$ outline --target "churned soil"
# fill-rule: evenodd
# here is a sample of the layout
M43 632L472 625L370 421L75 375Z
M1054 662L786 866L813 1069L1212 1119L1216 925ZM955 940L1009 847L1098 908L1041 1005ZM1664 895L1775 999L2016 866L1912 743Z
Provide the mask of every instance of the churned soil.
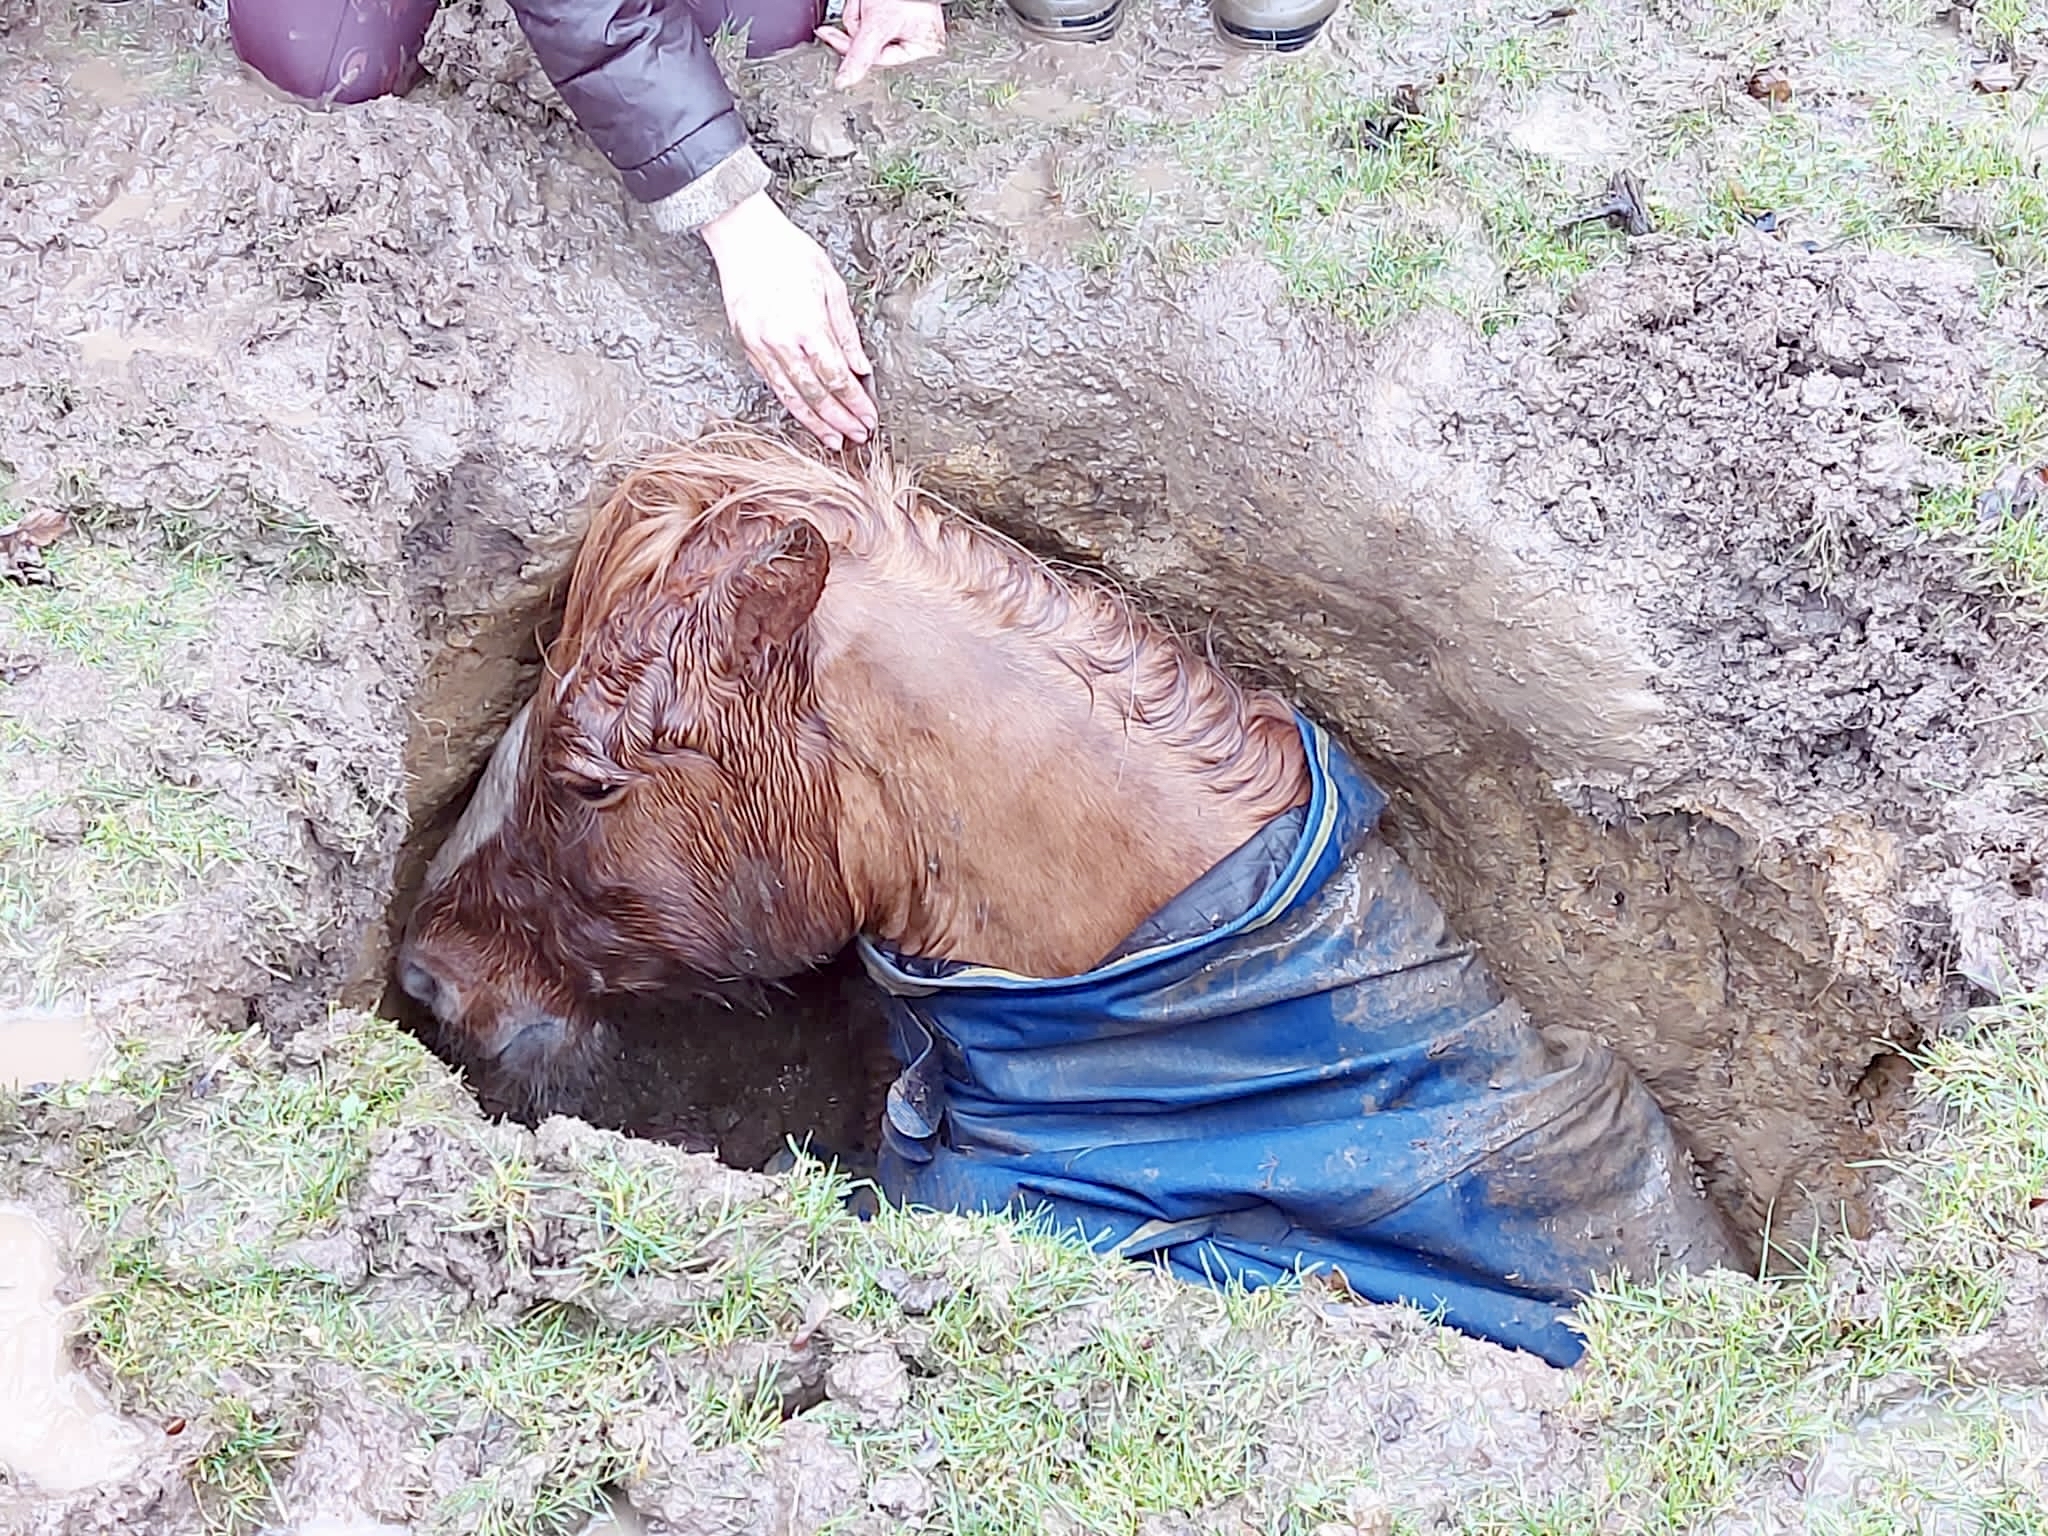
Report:
M1545 1497L1596 1475L1567 1374L1338 1297L1248 1307L1066 1259L986 1224L854 1224L814 1173L764 1175L791 1137L860 1162L882 1068L846 976L825 977L768 1019L658 1018L612 1080L509 1124L381 1025L390 941L436 840L526 689L589 501L623 455L769 403L734 350L702 255L647 228L561 114L499 5L455 0L437 22L420 91L349 112L307 113L240 74L209 8L46 3L0 10L0 516L61 511L68 530L0 590L0 1001L62 995L124 1045L113 1086L0 1099L0 1185L66 1252L65 1300L96 1296L81 1361L152 1440L129 1473L80 1492L0 1485L0 1528L177 1532L279 1505L291 1529L527 1530L610 1484L669 1530L942 1529L1082 1529L1108 1515L1130 1402L1199 1418L1200 1432L1134 1502L1154 1532L1450 1521L1482 1489ZM1339 731L1391 790L1401 848L1537 1019L1598 1031L1654 1086L1725 1208L1752 1232L1866 1238L1883 1216L1867 1163L1912 1138L1903 1053L1974 1001L2048 981L2038 647L2030 616L1966 542L1928 529L1922 507L1959 476L1940 445L1989 428L1996 330L1963 259L1680 234L1639 238L1529 311L1485 325L1427 306L1368 333L1311 308L1257 255L1103 268L1088 219L1046 214L1053 173L951 203L943 229L905 195L896 97L823 113L810 57L750 75L746 101L798 211L861 284L891 438L948 496L1047 553L1109 573L1139 601ZM1015 63L1024 130L1240 87L1246 70L1165 33L1071 72L975 19L958 23L976 65ZM992 1448L1013 1426L961 1417L1027 1379L1051 1406L1018 1419L1048 1440L1020 1471ZM1071 1506L999 1503L1011 1474L1089 1493ZM124 1322L108 1290L165 1310Z

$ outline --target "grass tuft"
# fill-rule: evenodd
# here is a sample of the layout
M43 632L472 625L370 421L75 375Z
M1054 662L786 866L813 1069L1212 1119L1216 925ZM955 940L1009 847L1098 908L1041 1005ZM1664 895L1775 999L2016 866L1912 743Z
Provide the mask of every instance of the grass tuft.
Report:
M2036 100L2025 107L2002 103L1977 116L1960 119L1930 115L1912 103L1885 103L1873 115L1879 159L1896 190L1899 216L1967 238L1990 255L2011 282L2027 292L2048 286L2048 187L2041 149L2028 139L2048 127L2048 105Z
M65 540L47 551L51 585L0 588L0 654L40 666L82 669L73 717L32 729L12 721L0 725L11 771L0 783L0 959L25 969L41 991L57 987L71 969L101 963L125 933L170 910L220 869L245 862L249 829L188 762L148 729L153 703L197 664L227 587L221 565L210 559L149 560L127 549ZM113 731L92 728L101 712L112 717Z
M1978 1013L1969 1031L1936 1043L1918 1059L1919 1082L1939 1120L1924 1145L1894 1161L1885 1236L1806 1255L1794 1272L1767 1282L1720 1274L1612 1289L1583 1308L1590 1366L1579 1406L1614 1437L1605 1486L1589 1499L1592 1516L1630 1530L1687 1531L1736 1511L1759 1479L1802 1466L1847 1436L1872 1433L1870 1415L1895 1398L1942 1393L1952 1386L1955 1344L1995 1322L2012 1261L2048 1252L2038 1212L2048 1192L2048 992ZM1965 1514L2008 1496L2000 1462L1990 1459L1947 1491L1924 1479L1912 1485L1921 1503ZM1996 1400L1963 1395L1954 1410L1991 1431L2003 1421Z
M2048 594L2048 507L2039 499L2017 509L1996 493L2003 480L2048 464L2048 381L2031 374L2008 374L1996 379L1989 424L1977 431L1947 437L1933 446L1955 469L1952 483L1922 494L1919 511L1920 526L1932 532L1959 535L1978 552L1988 570L2014 594L2034 599Z
M210 1529L236 1531L253 1526L274 1506L276 1469L298 1450L297 1438L283 1425L261 1418L248 1404L232 1399L222 1409L222 1422L212 1445L197 1459L191 1475Z
M226 586L218 560L197 558L161 562L146 560L125 548L61 540L44 553L51 584L6 588L0 607L0 644L14 650L43 650L115 674L127 684L162 684L185 643L203 636Z

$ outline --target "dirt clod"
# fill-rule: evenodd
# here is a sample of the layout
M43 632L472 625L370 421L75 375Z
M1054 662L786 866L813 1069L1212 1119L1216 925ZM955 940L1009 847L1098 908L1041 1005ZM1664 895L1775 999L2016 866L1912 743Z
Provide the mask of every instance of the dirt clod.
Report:
M875 1479L868 1491L869 1504L884 1514L906 1521L920 1521L930 1512L933 1500L929 1483L916 1472L907 1470L883 1474Z
M1231 1492L1204 1507L1207 1444L1174 1471L1191 1507L1143 1517L1158 1532L1387 1526L1365 1501L1289 1502L1364 1465L1418 1530L1466 1517L1479 1490L1519 1486L1537 1503L1601 1480L1568 1377L1395 1313L1320 1294L1246 1322L1142 1274L1083 1284L1005 1228L945 1223L865 1236L792 1154L787 1178L751 1174L805 1135L859 1173L879 1059L838 980L759 1023L667 1015L621 1035L614 1079L492 1125L452 1082L370 1082L382 1043L332 1002L373 1003L431 835L526 691L587 503L619 454L768 404L730 342L702 253L651 231L565 119L501 0L448 0L428 43L429 88L358 111L310 114L251 85L229 63L216 6L80 8L47 0L0 21L0 142L34 151L0 180L0 286L0 372L9 516L70 529L10 582L4 677L11 782L26 807L0 853L30 849L39 900L0 950L10 990L62 979L148 1052L207 1056L190 1080L136 1069L121 1093L8 1099L0 1175L63 1190L96 1224L70 1278L103 1359L166 1320L227 1343L202 1384L130 1352L179 1434L120 1485L0 1509L32 1533L196 1531L195 1464L219 1461L207 1507L276 1490L301 1531L375 1519L442 1536L618 1475L655 1530L779 1531L982 1517L955 1412L1024 1383L1063 1420L1048 1448L1097 1495L1104 1431L1154 1408L1226 1446ZM1540 1019L1595 1029L1653 1084L1730 1212L1793 1242L1836 1223L1883 1237L1864 1165L1904 1137L1902 1048L1943 1029L1977 992L2048 982L2037 641L1966 547L1920 515L1958 470L1929 444L1988 431L1991 331L1964 261L1654 234L1628 181L1597 212L1633 238L1574 237L1575 294L1478 327L1439 311L1363 337L1303 308L1293 273L1242 247L1160 283L1069 207L1073 170L1048 158L984 205L958 161L893 160L894 202L870 184L904 111L880 89L842 121L748 97L773 154L816 186L793 213L874 284L864 326L896 445L957 499L1048 552L1095 567L1339 731L1395 796L1391 828L1454 920ZM1304 129L1345 173L1447 175L1431 158L1494 132L1572 179L1537 236L1625 157L1666 198L1627 101L1461 124L1456 146L1431 138L1468 104L1433 58L1395 57L1353 110ZM1157 66L1117 80L962 24L969 71L1024 83L1013 119L1100 108L1149 133L1215 71L1175 35L1137 29ZM2013 1321L1953 1344L1959 1379L2036 1382L2037 1295L2015 1269ZM1699 75L1743 113L1778 124L1814 100L1811 60L1751 101L1732 53ZM498 1412L530 1373L560 1370L549 1433ZM1989 228L2005 205L1972 187L1935 198L1928 221ZM1882 1324L1885 1295L1845 1285L1829 1327ZM1992 488L1999 527L2041 492L2020 472ZM821 98L801 63L762 74L809 108ZM425 1352L439 1375L390 1384ZM130 1177L148 1198L99 1208Z
M927 1315L953 1291L951 1282L939 1274L911 1274L891 1265L878 1272L877 1281L899 1304L907 1316L917 1317Z
M26 585L31 583L48 584L53 578L41 560L42 551L66 532L67 520L61 511L44 508L0 527L0 580Z
M899 1421L910 1394L910 1379L904 1364L892 1347L875 1347L837 1355L826 1375L827 1397L853 1411L863 1425L874 1428L892 1428Z

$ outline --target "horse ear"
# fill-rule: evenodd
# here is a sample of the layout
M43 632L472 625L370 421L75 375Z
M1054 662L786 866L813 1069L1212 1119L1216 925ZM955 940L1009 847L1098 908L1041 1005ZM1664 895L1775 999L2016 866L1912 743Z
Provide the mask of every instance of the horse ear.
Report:
M808 621L822 593L830 565L829 549L822 535L810 522L797 518L730 578L733 606L731 645L733 659L748 666L758 662L768 649L788 643Z

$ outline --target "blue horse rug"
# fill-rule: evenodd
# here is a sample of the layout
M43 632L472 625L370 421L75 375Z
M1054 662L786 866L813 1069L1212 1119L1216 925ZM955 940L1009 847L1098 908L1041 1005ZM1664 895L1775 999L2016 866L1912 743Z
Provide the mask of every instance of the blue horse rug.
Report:
M1153 1261L1194 1282L1259 1286L1302 1273L1335 1271L1366 1300L1411 1303L1465 1332L1569 1366L1584 1346L1567 1321L1575 1299L1604 1277L1728 1262L1732 1248L1655 1100L1610 1050L1579 1030L1541 1031L1499 986L1376 832L1386 799L1318 726L1301 721L1314 784L1309 804L1276 820L1148 921L1097 968L1057 980L899 955L862 940L863 963L890 998L893 1045L903 1070L889 1092L877 1183L892 1203L945 1210L1038 1213L1103 1250Z

